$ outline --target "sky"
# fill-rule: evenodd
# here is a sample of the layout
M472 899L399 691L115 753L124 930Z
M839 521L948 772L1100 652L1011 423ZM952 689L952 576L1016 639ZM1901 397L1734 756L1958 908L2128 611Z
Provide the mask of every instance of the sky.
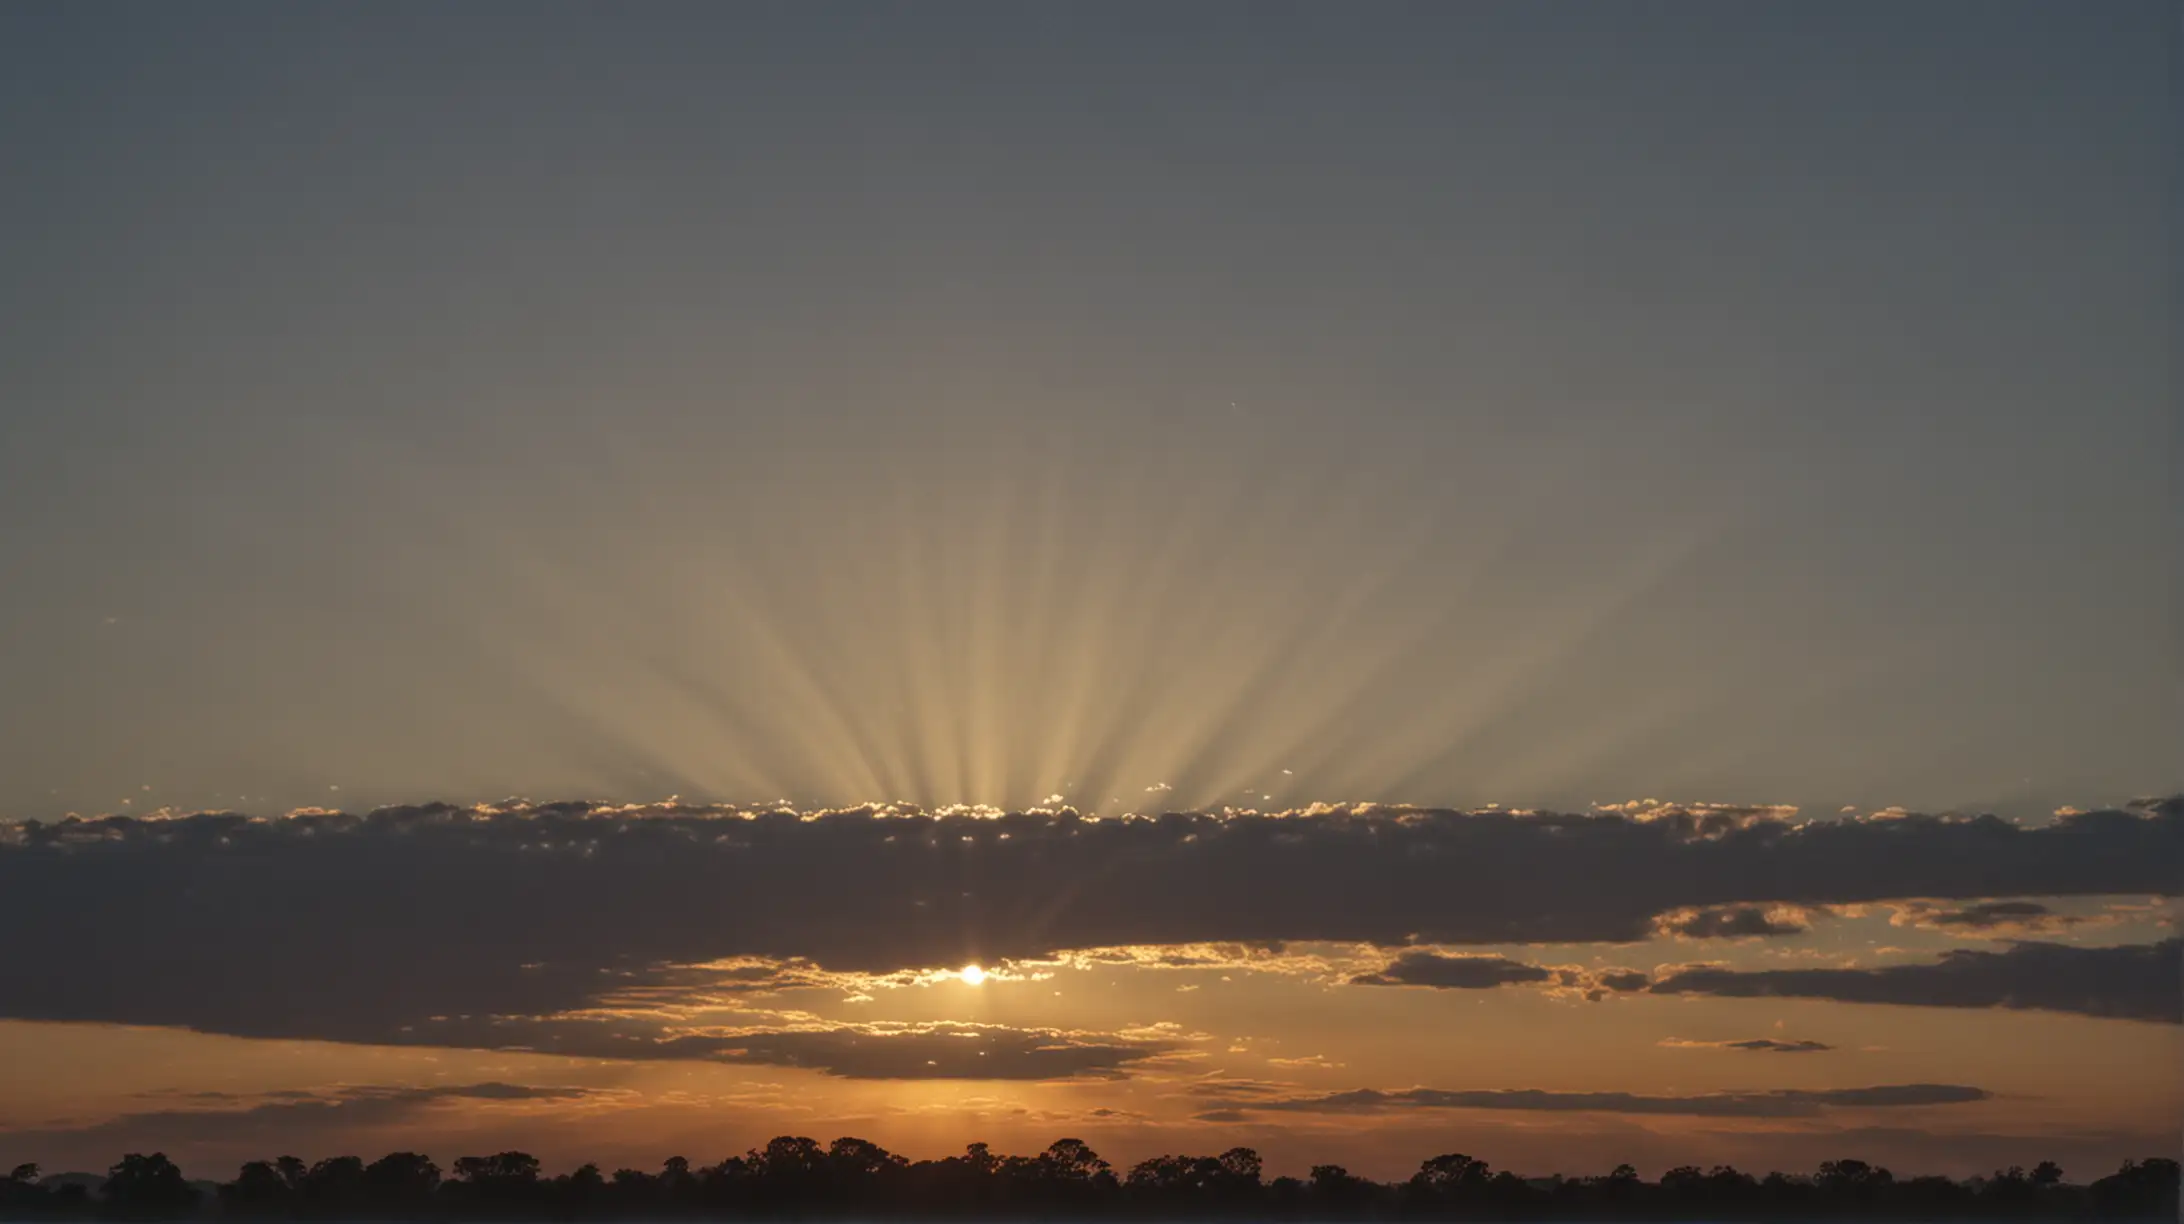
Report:
M1330 1159L1385 1177L1449 1149L1530 1171L1860 1159L1957 1173L2053 1157L2087 1177L2184 1142L2176 913L2184 856L2175 407L2175 12L2165 3L980 4L90 3L0 9L0 391L0 921L37 944L0 986L0 1157L87 1169L156 1145L207 1177L276 1152L527 1144L549 1162L715 1160L778 1133L857 1134L919 1156L1080 1136L1114 1159L1253 1144L1282 1172Z

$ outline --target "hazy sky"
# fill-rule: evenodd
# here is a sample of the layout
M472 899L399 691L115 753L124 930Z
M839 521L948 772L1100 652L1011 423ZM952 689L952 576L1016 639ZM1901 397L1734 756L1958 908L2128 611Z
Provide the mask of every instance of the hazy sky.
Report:
M1103 815L1352 802L1555 809L1640 799L1999 814L2023 826L2178 789L2180 659L2175 409L2173 5L2147 2L503 4L72 3L0 6L0 819L495 800L1037 806ZM1225 1126L1302 1158L1355 1141L1361 1170L1415 1161L1403 1119L1281 1140L1312 1091L1527 1087L1662 1094L1937 1083L2021 1096L1965 1125L1852 1118L1907 1163L1972 1166L2057 1119L2097 1159L2175 1134L2175 1017L2100 1018L2099 990L2053 1012L1739 998L1585 999L1574 977L1457 989L1353 987L1431 923L1363 930L1293 922L1115 922L1003 949L679 942L655 916L597 955L657 966L753 955L867 973L1228 939L1299 940L1310 958L1210 975L1130 963L1099 1009L1031 1005L1031 982L787 986L768 1014L1082 1029L1105 1054L1011 1091L647 1059L626 1063L380 1045L444 1004L420 978L415 1016L169 1015L117 996L0 998L0 1069L0 1096L0 1124L89 1161L121 1134L63 1135L90 1062L122 1121L157 1111L133 1094L411 1085L428 1057L471 1082L584 1083L595 1096L479 1105L493 1135L542 1109L546 1151L580 1155L591 1110L640 1109L629 1143L757 1130L800 1092L913 1148L1089 1123L1098 1100L1141 1153ZM2162 939L2177 880L2112 869L2061 881L1994 873L1704 896L1647 891L1616 924L1485 948L1477 930L1418 941L1590 972L1702 961L1859 970L2037 935L2071 949ZM1499 1122L1510 1162L1705 1154L1677 1122L1573 1112ZM253 883L277 857L196 868L237 929L285 924L311 894ZM1788 931L1656 934L1658 912L1725 902L1834 907ZM1229 1045L1288 1113L1158 1086ZM1783 1057L1660 1042L1757 1038L1776 1029L1853 1052ZM128 827L108 880L162 879L171 845ZM59 879L38 838L0 831L0 875ZM1942 907L2031 897L2046 916L1935 926ZM2182 816L2145 806L2110 833L2174 851ZM2086 1061L2046 1084L2006 1052L2032 1041ZM576 1008L516 984L480 1008ZM1797 1163L1826 1142L1787 1139L1738 1159ZM338 906L340 944L396 917ZM0 911L34 923L70 904L43 891ZM1269 1005L1295 1010L1284 1033L1244 1031ZM61 973L107 953L59 943ZM1511 912L1558 914L1549 889Z

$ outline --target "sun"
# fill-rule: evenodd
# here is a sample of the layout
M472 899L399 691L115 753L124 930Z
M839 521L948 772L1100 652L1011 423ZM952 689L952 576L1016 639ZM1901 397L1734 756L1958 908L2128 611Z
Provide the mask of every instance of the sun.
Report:
M987 976L986 971L980 966L974 963L966 965L960 970L958 975L965 984L975 987L981 985Z

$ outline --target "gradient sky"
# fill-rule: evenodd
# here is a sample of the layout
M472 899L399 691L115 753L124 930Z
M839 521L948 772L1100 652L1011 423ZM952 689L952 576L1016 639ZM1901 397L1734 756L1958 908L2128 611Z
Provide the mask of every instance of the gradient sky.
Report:
M1450 1147L1528 1169L1867 1158L1958 1172L2055 1155L2075 1172L2177 1146L2184 1047L2147 974L2174 973L2180 836L2179 785L2179 503L2175 497L2173 5L2147 2L1675 3L1645 4L44 4L0 13L0 821L233 810L276 823L0 827L1 919L62 932L39 955L66 980L151 930L184 985L0 985L0 1155L87 1165L158 1143L210 1174L275 1147L524 1141L551 1158L715 1159L784 1129L862 1134L919 1155L1081 1134L1115 1157L1254 1142L1292 1172L1323 1156L1386 1175ZM814 934L960 901L905 891L868 814L773 826L763 813L876 803L1024 811L1021 839L1118 838L1028 929L978 825L908 818L965 887L946 941ZM1422 805L1461 904L1419 896L1371 923L1333 921L1299 898L1413 870L1369 855L1268 901L1257 839L1396 841L1404 818L1353 804ZM1487 806L1572 813L1658 848L1664 873L1723 836L1681 823L1727 803L1776 875L1694 889L1607 880L1608 860L1532 845ZM307 959L398 931L428 946L481 913L512 916L453 955L378 964L385 994L298 1012L221 975L234 938ZM836 918L777 933L624 844L747 845L738 870ZM1880 838L1905 825L1886 809L2002 817L1899 875L1801 847L1801 820ZM515 887L526 848L577 854L596 940L531 917L561 878ZM1314 1098L1364 1089L1629 1094L1522 1109L1414 1097L1334 1110ZM327 831L347 867L311 859L287 811L434 804ZM1893 1085L1979 1091L1915 1104L1714 1097ZM2083 861L2044 872L1996 830L2079 838ZM736 1057L662 1055L691 1029L771 1034ZM1021 1069L992 1080L906 1053L937 1040ZM1838 969L1829 979L1685 979L1673 967L1716 960L1735 973ZM890 1051L874 1076L827 1064L849 1033ZM1120 816L1228 810L1300 814L1199 827ZM577 1037L604 1024L645 1051L621 1058ZM637 806L544 813L509 796Z

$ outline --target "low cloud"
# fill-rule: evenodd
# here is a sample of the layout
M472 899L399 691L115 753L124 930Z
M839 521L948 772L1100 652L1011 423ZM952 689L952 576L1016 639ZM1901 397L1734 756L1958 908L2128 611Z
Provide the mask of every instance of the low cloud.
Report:
M1322 1095L1222 1102L1222 1112L1282 1112L1336 1114L1384 1114L1417 1110L1491 1110L1537 1112L1577 1112L1734 1118L1808 1118L1834 1108L1902 1108L1970 1103L1989 1099L1991 1093L1975 1087L1939 1084L1910 1084L1859 1088L1714 1093L1687 1095L1648 1095L1614 1092L1563 1092L1529 1089L1457 1090L1418 1088L1396 1091L1362 1089Z
M2184 941L2174 938L2150 944L2090 948L2043 942L2018 942L2002 951L1950 950L1933 963L1857 968L1741 970L1709 966L1673 970L1650 985L1652 993L1749 998L1810 998L1846 1002L1941 1007L2041 1010L2129 1020L2184 1024Z
M1759 1038L1724 1041L1704 1041L1669 1038L1657 1043L1663 1047L1681 1049L1700 1049L1768 1053L1809 1053L1829 1051L1836 1047L1814 1040L1785 1040L1770 1038Z
M816 813L687 805L530 804L395 807L361 815L314 811L267 819L227 813L0 824L0 929L38 934L14 941L0 991L0 1018L177 1026L242 1036L413 1043L460 1028L433 1017L566 1016L614 999L855 985L860 976L1058 958L1083 950L1193 946L1269 950L1291 942L1463 946L1646 941L1670 911L2007 896L2172 895L2184 846L2184 799L2166 799L2024 827L1997 818L1894 814L1798 822L1788 810L1648 803L1576 814L1325 805L1275 815L1186 813L1101 821L1065 811L928 813L897 807ZM735 1047L850 1067L857 1059L800 1036L793 1045ZM1483 970L1421 960L1378 975L1400 985ZM1046 1058L1099 1073L1106 1051ZM712 1057L702 1039L679 1048Z
M115 1151L159 1148L185 1139L196 1145L261 1144L271 1149L309 1149L305 1141L324 1135L351 1136L358 1132L414 1125L431 1111L465 1102L493 1107L540 1102L564 1106L594 1100L616 1100L623 1094L599 1089L487 1082L464 1085L406 1086L357 1086L322 1092L291 1090L248 1096L221 1094L178 1094L175 1099L254 1103L237 1107L152 1110L128 1113L94 1123L0 1130L0 1137L23 1149L62 1144L110 1148Z
M1443 989L1489 989L1507 985L1543 983L1556 977L1553 970L1496 956L1447 955L1422 950L1403 953L1377 972L1359 974L1348 979L1352 985L1381 986L1413 986Z
M2123 911L2094 916L2062 913L2042 903L2025 900L2004 900L1961 905L1939 904L1927 901L1914 901L1895 906L1890 920L1892 925L1930 930L1946 934L1978 938L2056 934L2076 928L2114 926L2131 916Z
M811 1069L837 1078L875 1080L1015 1080L1119 1079L1141 1064L1183 1048L1185 1042L1160 1030L1122 1035L951 1022L820 1025L793 1028L663 1025L653 1019L550 1018L446 1022L424 1026L414 1037L428 1044L528 1051L562 1056L632 1060L684 1060Z
M1302 1086L1296 1082L1259 1080L1246 1078L1213 1075L1200 1078L1185 1086L1183 1093L1188 1096L1225 1100L1259 1098L1279 1098L1297 1091Z

